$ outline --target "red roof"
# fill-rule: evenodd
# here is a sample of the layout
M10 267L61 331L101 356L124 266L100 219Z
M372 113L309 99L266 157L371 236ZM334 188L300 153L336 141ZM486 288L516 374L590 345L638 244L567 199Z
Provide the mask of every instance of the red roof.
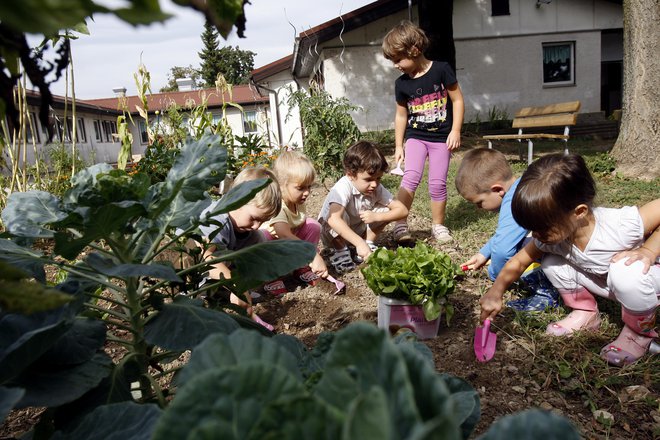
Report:
M289 55L259 68L255 69L251 72L252 77L255 82L259 82L266 78L291 68L292 66L293 54Z
M185 91L158 93L147 95L148 111L152 112L157 110L164 111L173 104L183 108L188 108L197 106L203 103L205 98L208 109L209 108L221 107L224 103L233 103L241 105L268 103L268 97L260 94L255 87L248 85L235 85L233 88L231 97L227 92L223 96L214 88ZM111 109L118 109L120 104L118 97L86 100L79 100L79 102ZM137 113L136 106L143 106L138 96L126 96L128 109L132 113Z

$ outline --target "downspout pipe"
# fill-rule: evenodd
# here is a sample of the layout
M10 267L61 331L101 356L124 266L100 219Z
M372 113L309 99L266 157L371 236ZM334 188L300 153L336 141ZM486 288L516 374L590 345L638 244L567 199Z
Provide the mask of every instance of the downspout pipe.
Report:
M278 92L273 89L257 84L254 80L254 78L251 78L251 82L258 90L263 89L270 93L273 93L274 97L275 105L275 110L276 122L278 138L278 146L282 147L283 138L282 131L280 115L279 104Z

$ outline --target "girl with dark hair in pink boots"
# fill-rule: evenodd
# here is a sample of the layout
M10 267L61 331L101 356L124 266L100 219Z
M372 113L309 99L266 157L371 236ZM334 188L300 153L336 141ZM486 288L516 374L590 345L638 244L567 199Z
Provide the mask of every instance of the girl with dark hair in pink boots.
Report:
M533 261L541 259L543 272L558 290L565 304L574 310L563 319L548 325L546 333L555 336L568 336L578 330L597 330L601 324L595 294L621 303L624 327L620 335L601 350L601 357L611 364L619 366L635 362L648 351L649 346L658 335L655 328L655 317L660 295L660 198L650 202L639 208L632 206L614 209L593 206L597 186L581 156L554 154L543 157L532 164L523 175L512 200L512 214L517 223L532 232L533 239L506 264L490 289L481 299L481 320L494 318L501 310L504 291Z

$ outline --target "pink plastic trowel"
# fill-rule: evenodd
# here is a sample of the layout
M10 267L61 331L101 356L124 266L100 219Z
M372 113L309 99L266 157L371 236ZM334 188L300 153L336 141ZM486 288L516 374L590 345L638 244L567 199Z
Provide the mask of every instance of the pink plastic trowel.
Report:
M330 275L328 275L326 279L328 280L326 281L332 282L335 286L335 292L332 292L336 295L340 294L345 293L346 286L344 282L341 281L336 279Z
M397 167L391 170L390 173L391 174L399 176L403 176L404 175L404 171L401 168L401 166L402 160L399 160L398 164L397 162Z
M478 361L482 362L486 362L492 359L494 355L496 346L496 341L497 337L496 334L490 331L491 319L486 319L483 324L483 325L476 328L474 340L474 351Z

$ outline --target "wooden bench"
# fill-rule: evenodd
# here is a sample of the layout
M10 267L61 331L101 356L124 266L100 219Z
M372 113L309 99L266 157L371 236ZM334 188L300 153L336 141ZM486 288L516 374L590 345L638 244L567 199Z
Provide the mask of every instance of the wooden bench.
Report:
M521 109L516 113L512 124L512 128L518 128L518 134L488 135L482 137L488 141L488 148L492 148L492 140L516 140L520 142L527 139L528 147L528 165L533 161L533 139L551 139L564 141L565 145L564 153L568 155L568 149L567 145L570 127L576 124L578 112L581 105L580 101L573 101L537 107L526 107ZM543 133L540 129L546 127L554 127L556 126L564 126L564 134L557 134ZM533 131L523 133L523 129L530 129ZM533 129L537 129L535 133Z

